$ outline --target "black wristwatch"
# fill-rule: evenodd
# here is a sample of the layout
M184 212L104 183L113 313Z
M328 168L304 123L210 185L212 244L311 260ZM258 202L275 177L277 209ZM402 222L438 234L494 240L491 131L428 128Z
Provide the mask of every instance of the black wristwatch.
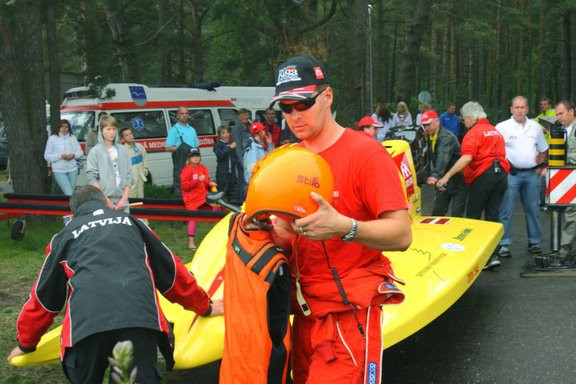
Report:
M341 240L345 242L351 242L355 240L357 236L358 225L357 221L353 218L352 219L352 226L348 233L345 235L341 237Z

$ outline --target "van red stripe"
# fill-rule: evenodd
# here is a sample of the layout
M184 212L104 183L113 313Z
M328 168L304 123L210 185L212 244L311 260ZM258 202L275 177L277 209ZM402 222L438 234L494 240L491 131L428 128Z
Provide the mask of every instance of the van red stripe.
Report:
M143 106L139 106L132 102L104 102L100 104L96 104L76 106L62 106L60 111L75 111L100 110L138 109L163 108L177 108L181 106L190 107L235 107L231 100L189 100L187 101L149 101Z

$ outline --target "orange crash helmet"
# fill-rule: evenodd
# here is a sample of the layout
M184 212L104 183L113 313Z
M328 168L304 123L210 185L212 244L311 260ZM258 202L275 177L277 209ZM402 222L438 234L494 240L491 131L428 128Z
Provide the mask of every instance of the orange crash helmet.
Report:
M271 152L255 164L247 192L245 204L245 213L250 219L263 220L273 215L289 220L307 216L318 210L318 206L309 193L314 192L322 196L328 203L332 204L333 184L333 176L329 164L319 155L302 147L291 145L285 145Z

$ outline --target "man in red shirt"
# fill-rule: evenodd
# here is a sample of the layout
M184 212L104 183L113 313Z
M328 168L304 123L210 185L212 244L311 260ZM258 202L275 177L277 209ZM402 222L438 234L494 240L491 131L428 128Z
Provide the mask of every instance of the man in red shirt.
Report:
M295 281L297 299L294 303L293 370L294 383L347 383L381 382L381 305L388 300L401 301L403 296L393 283L395 279L387 259L381 251L405 251L411 243L411 222L397 169L387 151L376 141L364 134L343 127L335 121L331 111L334 95L322 63L301 54L290 59L276 70L276 94L272 102L278 101L289 128L302 141L300 145L322 156L330 165L334 178L334 197L332 206L318 194L310 194L320 208L310 216L292 221L290 230L294 231L291 260ZM287 228L278 222L277 232Z
M466 126L469 130L462 141L460 158L444 176L436 182L436 186L440 188L445 186L449 179L463 170L465 182L469 187L468 193L472 198L468 198L466 217L474 219L481 219L484 211L484 220L488 221L499 222L499 208L507 188L507 177L510 167L509 163L506 159L505 145L504 138L486 118L486 114L480 104L476 102L468 102L462 107L460 112ZM491 270L501 265L498 256L495 252L485 266L484 270Z
M282 129L279 124L276 123L276 112L273 107L268 107L265 112L265 118L264 125L269 133L272 135L272 141L275 148L280 147L280 140Z

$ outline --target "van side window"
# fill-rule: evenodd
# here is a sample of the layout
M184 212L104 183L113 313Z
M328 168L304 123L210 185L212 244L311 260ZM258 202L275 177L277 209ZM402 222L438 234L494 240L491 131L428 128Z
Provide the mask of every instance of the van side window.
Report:
M61 119L67 119L70 123L72 132L80 142L85 141L87 133L94 127L95 121L95 111L82 111L80 112L66 112L61 114Z
M190 115L188 124L192 126L195 129L198 136L212 136L216 135L216 131L211 109L196 109L190 108L189 111ZM170 126L173 126L176 122L177 110L169 110L170 122Z
M219 117L222 124L226 126L229 126L231 122L235 123L238 119L238 111L235 109L227 109L219 108L218 111Z
M118 130L120 131L126 127L130 127L135 139L162 138L167 136L166 125L163 111L159 110L157 111L118 112L115 112L111 114L118 122Z

